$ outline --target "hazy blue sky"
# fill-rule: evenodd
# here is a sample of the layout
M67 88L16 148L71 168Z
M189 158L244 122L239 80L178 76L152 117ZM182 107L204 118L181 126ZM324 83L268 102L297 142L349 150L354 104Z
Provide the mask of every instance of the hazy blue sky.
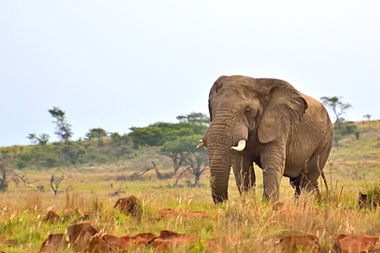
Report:
M210 1L204 0L180 1L76 0L53 1L25 0L0 0L0 146L29 143L25 137L30 133L48 133L55 140L53 123L47 109L57 106L64 110L75 134L74 139L84 136L90 128L101 127L110 132L126 133L131 126L144 126L159 121L175 121L176 116L194 111L207 113L207 100L210 87L220 75L241 74L256 77L271 77L283 79L293 84L298 90L315 98L338 95L354 106L347 115L348 120L361 120L367 112L375 119L380 119L380 1L375 0L349 1L304 1Z

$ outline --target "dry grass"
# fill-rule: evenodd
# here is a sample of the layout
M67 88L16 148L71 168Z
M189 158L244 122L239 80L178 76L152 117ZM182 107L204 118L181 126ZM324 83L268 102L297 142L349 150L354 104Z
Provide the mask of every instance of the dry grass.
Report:
M254 252L258 251L271 252L280 251L275 246L276 239L279 235L298 234L313 234L319 238L322 248L326 250L332 249L335 236L341 233L357 233L380 234L380 210L358 210L358 191L360 187L340 190L340 184L331 196L323 195L322 200L316 200L314 196L304 195L298 200L293 199L293 193L286 179L282 184L280 205L261 201L261 189L260 185L256 192L251 192L239 197L232 176L230 184L230 200L225 204L216 206L212 203L208 183L205 177L201 188L169 188L170 181L141 181L124 183L125 194L119 197L134 195L142 201L143 212L141 224L113 209L113 205L118 197L110 197L106 195L113 190L109 184L119 185L117 181L101 181L97 175L84 175L76 174L61 188L66 190L69 186L74 189L60 192L56 198L51 192L42 192L32 191L28 188L12 188L8 192L0 194L0 234L13 243L0 246L5 252L38 252L41 243L51 233L63 233L67 226L88 219L98 229L105 233L119 236L147 232L157 233L162 230L170 230L178 232L195 234L198 239L193 245L179 247L176 251L211 252L217 251L226 252ZM189 218L183 217L159 218L159 210L169 208L181 211L204 211L209 217L195 217ZM54 210L61 216L61 220L56 224L45 223L44 218L48 210ZM149 252L154 249L138 249Z

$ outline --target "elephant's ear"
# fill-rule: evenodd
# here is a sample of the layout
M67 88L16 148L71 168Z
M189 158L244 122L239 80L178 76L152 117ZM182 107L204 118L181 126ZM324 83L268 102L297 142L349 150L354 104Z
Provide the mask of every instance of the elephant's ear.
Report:
M292 124L298 123L308 107L305 100L297 90L288 83L284 81L273 79L261 79L257 81L267 88L266 105L264 105L264 112L258 127L258 138L261 143L268 143L278 138L288 132Z
M223 85L223 81L229 76L223 76L225 75L221 76L214 82L214 83L211 89L210 90L208 104L210 117L210 121L212 121L212 110L211 105L213 97L217 94L222 87Z

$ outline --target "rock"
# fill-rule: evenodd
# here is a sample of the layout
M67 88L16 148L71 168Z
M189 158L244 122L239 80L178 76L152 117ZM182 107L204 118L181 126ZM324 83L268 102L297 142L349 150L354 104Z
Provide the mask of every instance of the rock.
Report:
M362 194L364 193L359 192L359 209L364 209L368 207L368 195L366 194Z
M284 203L282 202L275 202L273 205L272 209L274 210L272 211L278 211L284 208Z
M113 250L109 244L103 238L97 237L95 237L91 239L88 249L88 252L93 253L106 253L113 252Z
M115 236L111 235L104 235L102 236L94 236L91 240L90 244L89 245L89 252L93 253L97 253L118 252L123 252L127 251L131 244L127 241Z
M75 251L83 252L87 252L91 238L93 235L97 234L97 230L89 223L80 223L68 227L65 233L67 237L67 241L68 241Z
M65 241L65 237L64 234L50 234L48 238L42 243L40 250L41 253L51 253L60 252L64 249L68 247L68 242Z
M189 243L189 242L193 241L196 237L195 235L191 234L179 234L168 230L165 230L161 231L160 236L151 241L150 244L154 249L162 251L167 251L170 249L175 247L179 244Z
M134 195L125 198L121 198L117 200L114 206L114 208L119 208L121 212L125 214L126 215L130 215L136 219L139 223L141 220L142 212L142 208L140 202Z
M312 252L319 252L321 248L319 242L319 238L314 235L289 235L287 236L281 236L277 242L276 244L281 248L282 252L296 252L296 251L301 249L304 251L308 250Z
M15 239L8 239L4 236L0 235L0 245L4 245L6 246L13 247L17 245L17 240Z
M44 221L52 223L55 223L59 221L60 220L60 216L55 212L51 210L49 211L48 212L44 220Z
M143 234L131 235L126 235L121 237L111 236L113 235L94 236L91 240L89 247L89 252L95 253L112 252L124 252L128 250L132 247L136 247L140 246L144 247L151 241L158 237L151 233L141 233Z
M5 236L1 235L0 236L0 245L7 245L7 240Z
M157 238L157 236L152 233L140 233L142 234L132 235L127 235L120 237L121 239L125 240L130 241L134 244L141 245L146 245L150 242Z
M334 246L334 249L338 252L347 252L353 253L358 252L380 252L380 235L373 236L369 235L347 235L341 234L336 237L337 241Z

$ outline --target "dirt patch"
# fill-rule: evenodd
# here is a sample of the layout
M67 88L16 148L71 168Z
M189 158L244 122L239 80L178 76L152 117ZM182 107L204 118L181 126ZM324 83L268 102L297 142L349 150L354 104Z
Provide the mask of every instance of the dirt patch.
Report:
M282 236L278 238L280 239L276 242L276 245L280 248L282 252L297 252L300 250L309 252L320 252L321 248L320 246L318 237L314 235L290 235L286 236Z
M336 240L337 240L334 246L334 249L338 252L379 252L380 250L380 235L373 236L369 235L347 235L341 234L337 236Z
M214 216L210 216L206 214L206 213L202 211L188 212L182 212L171 209L163 209L159 211L160 218L163 218L178 217L184 217L188 218L189 217L200 217L205 218L209 217L211 218L215 218Z
M154 239L150 242L150 244L154 249L163 251L167 251L175 247L179 244L186 244L191 242L195 240L196 236L192 234L179 234L172 231L166 230L164 230L160 232L160 236Z
M66 242L64 234L50 234L48 238L42 243L40 250L41 253L48 253L59 252L68 247L68 242Z

